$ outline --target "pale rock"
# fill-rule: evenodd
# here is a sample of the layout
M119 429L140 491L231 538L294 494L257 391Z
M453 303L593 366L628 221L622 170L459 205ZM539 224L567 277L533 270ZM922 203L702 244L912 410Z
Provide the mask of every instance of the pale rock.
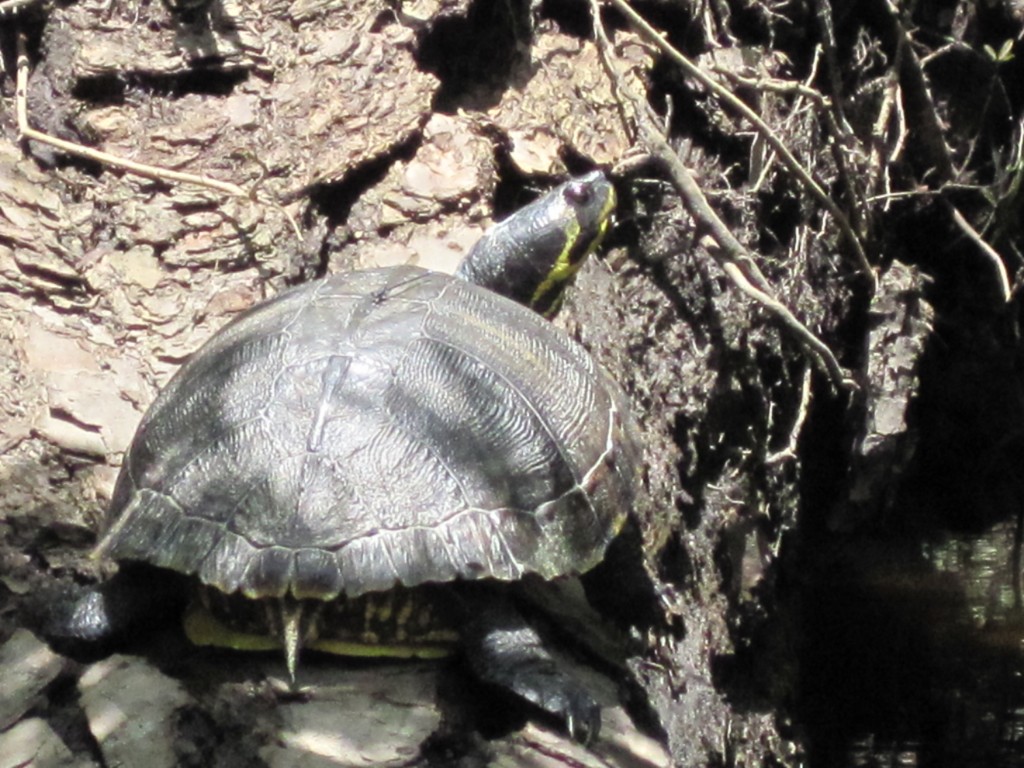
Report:
M147 768L176 768L178 761L174 746L176 737L175 714L177 710L195 703L179 682L163 674L141 659L120 655L116 655L90 666L79 680L80 699L89 727L101 750L107 765L140 766Z
M64 665L64 660L26 629L18 629L0 649L0 730L6 729L16 722L37 703L42 692L60 673Z
M96 765L86 757L75 757L61 739L45 721L39 718L30 718L19 723L9 730L0 733L0 768L87 768Z

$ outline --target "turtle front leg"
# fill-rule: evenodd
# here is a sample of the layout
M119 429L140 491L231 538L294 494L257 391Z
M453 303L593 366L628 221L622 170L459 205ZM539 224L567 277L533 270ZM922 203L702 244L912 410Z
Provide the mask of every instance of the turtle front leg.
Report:
M511 691L532 704L564 721L571 737L585 745L598 736L601 724L600 707L587 689L566 670L562 668L545 646L544 640L512 605L502 603L485 608L472 619L463 634L464 650L472 672L483 681Z
M146 566L125 565L111 580L99 585L65 594L46 607L41 632L54 649L67 655L85 660L103 656L140 636L180 618L189 594L189 586L185 577Z

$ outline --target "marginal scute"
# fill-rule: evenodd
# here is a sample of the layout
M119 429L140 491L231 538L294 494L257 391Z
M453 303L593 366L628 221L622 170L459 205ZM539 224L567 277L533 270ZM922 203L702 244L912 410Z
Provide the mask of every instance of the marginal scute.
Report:
M333 553L321 550L305 548L295 552L295 586L293 590L294 596L299 599L309 599L332 600L342 592L343 584L340 568Z
M294 551L280 546L275 546L259 550L258 554L251 559L244 578L243 590L249 597L283 597L293 586L295 579L293 566L294 558Z
M200 581L214 587L227 594L231 594L241 588L248 566L257 550L242 537L232 532L222 537L215 548L211 550L203 560L197 572Z
M145 559L150 553L157 554L160 543L165 540L167 531L175 524L184 512L165 495L145 488L135 491L128 499L128 504L122 517L117 520L117 524L100 544L100 551L108 553L113 559Z
M162 553L161 562L162 567L185 573L195 572L205 556L216 546L222 534L221 529L205 520L187 516L179 513L174 519L173 523L167 527L157 544L157 549Z
M546 578L588 570L600 560L631 504L636 476L631 422L620 418L624 396L577 343L529 310L484 289L412 266L336 275L295 289L237 318L184 366L150 409L129 452L101 550L116 560L141 560L189 574L226 593L325 600L454 579L516 580L531 572Z

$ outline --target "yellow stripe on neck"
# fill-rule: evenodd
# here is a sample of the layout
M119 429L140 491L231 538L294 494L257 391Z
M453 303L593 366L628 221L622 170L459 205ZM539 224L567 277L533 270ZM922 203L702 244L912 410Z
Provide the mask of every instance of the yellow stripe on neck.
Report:
M552 268L531 297L530 306L535 307L550 291L558 286L565 286L577 273L588 257L598 249L610 226L611 213L616 203L615 196L611 194L600 214L601 221L598 233L594 236L586 250L574 262L571 258L572 251L581 233L581 226L576 218L567 225L565 243ZM548 314L553 315L562 302L553 300L551 309Z

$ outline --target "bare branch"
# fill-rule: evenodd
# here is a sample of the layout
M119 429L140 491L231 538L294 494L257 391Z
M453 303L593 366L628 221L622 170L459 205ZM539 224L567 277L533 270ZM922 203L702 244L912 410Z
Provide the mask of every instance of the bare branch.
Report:
M796 459L799 440L804 425L807 420L812 393L812 387L811 368L806 368L802 377L801 396L797 414L791 427L786 447L766 457L764 464L768 465Z
M982 237L963 216L955 206L949 204L953 220L965 235L977 245L981 251L991 262L997 278L1004 301L1009 302L1012 297L1012 292L1009 278L1001 257Z
M28 122L27 105L27 90L29 66L24 35L19 33L17 37L18 43L16 93L16 114L18 129L22 139L36 141L56 148L62 151L141 176L157 180L193 184L213 189L232 196L244 197L249 196L240 186L203 176L180 172L165 168L135 162L104 152L48 135L31 127Z
M777 135L753 110L674 47L624 0L607 0L617 9L625 15L642 36L656 46L688 75L697 80L720 100L748 120L771 147L790 171L803 183L808 190L833 217L853 250L861 271L870 282L873 293L876 283L874 272L859 238L853 229L846 215L808 170L803 167Z
M921 146L926 152L937 175L932 186L939 186L955 177L951 150L946 143L942 125L930 92L921 61L914 50L908 32L901 20L899 9L889 0L884 5L888 11L891 30L898 42L899 74L904 104L913 121Z
M796 318L790 310L772 294L771 286L749 253L712 208L696 181L666 140L648 103L630 88L612 61L611 48L600 18L598 0L591 0L595 33L603 61L617 93L632 104L640 137L651 155L664 166L687 208L700 227L704 228L718 247L708 250L737 288L763 306L790 331L828 375L837 388L856 388L856 384L847 376L830 349Z

